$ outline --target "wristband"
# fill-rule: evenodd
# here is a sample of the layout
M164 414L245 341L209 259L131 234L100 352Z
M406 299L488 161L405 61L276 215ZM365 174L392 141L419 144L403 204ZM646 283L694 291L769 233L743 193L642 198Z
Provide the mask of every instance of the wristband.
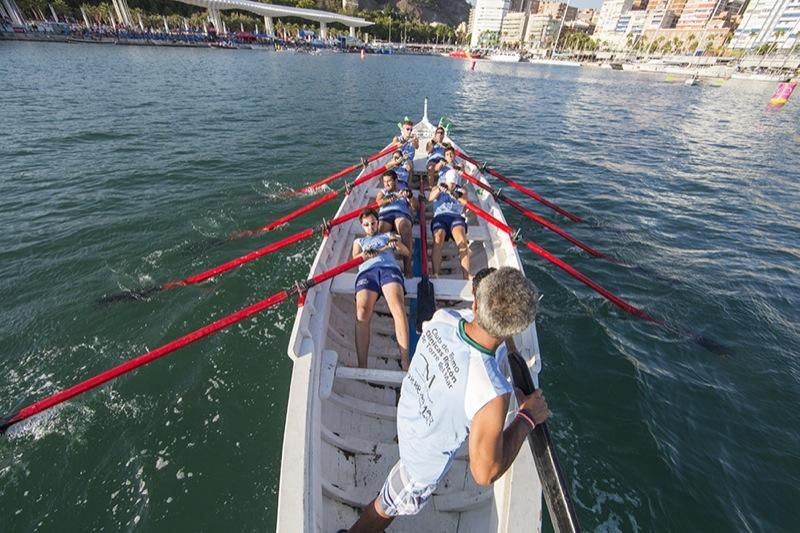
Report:
M536 424L532 417L526 413L521 409L519 411L518 409L516 416L522 418L529 424L531 432L536 426Z

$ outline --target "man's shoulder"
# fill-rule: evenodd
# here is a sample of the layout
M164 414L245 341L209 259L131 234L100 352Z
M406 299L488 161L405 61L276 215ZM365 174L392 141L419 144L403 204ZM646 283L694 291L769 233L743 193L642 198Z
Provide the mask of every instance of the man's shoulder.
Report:
M460 320L465 317L464 311L453 309L439 309L433 315L430 322L441 322L454 325L457 325Z

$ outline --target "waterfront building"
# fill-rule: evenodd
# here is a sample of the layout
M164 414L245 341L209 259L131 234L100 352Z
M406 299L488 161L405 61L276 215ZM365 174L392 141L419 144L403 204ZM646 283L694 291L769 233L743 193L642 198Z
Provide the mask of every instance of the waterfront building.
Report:
M632 4L632 0L605 0L602 5L598 16L596 32L601 35L608 35L613 36L616 31L620 17L624 13L630 11Z
M724 27L728 18L727 13L724 9L725 0L687 0L682 14L675 27L679 29L705 29L707 25L711 28L716 27Z
M671 2L668 0L654 1L650 2L647 11L647 16L645 22L645 31L650 30L656 30L674 27L676 20L673 12L669 9Z
M593 27L597 25L598 11L594 9L588 8L590 9L577 9L576 20L588 23Z
M549 15L536 14L528 16L528 21L525 36L526 47L535 50L543 51L551 47L558 33L561 21L555 19Z
M511 0L477 0L474 9L475 12L471 29L471 39L470 46L474 48L477 47L491 46L491 43L497 43L501 31L503 18L509 12Z
M524 39L525 33L525 25L529 14L522 12L510 12L504 17L501 30L500 43L502 47L513 47L519 45Z
M635 11L647 9L649 2L648 0L633 0L633 1L631 9Z
M539 4L537 14L545 15L549 15L553 18L560 21L568 22L576 19L577 15L577 8L569 6L565 3L561 2L553 2L545 1L540 3Z
M792 49L799 41L800 35L800 0L751 0L742 16L742 20L735 32L729 45L731 48L750 49L766 44L774 43L779 49Z

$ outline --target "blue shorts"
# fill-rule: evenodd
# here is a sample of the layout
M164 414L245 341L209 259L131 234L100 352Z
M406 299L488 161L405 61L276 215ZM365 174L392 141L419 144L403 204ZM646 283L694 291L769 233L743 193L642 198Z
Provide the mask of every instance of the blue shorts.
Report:
M459 226L463 226L466 232L467 228L467 223L463 216L454 214L443 214L434 217L431 223L431 232L435 234L436 230L444 230L446 235L445 240L452 239L452 228Z
M396 219L407 219L410 223L411 219L408 215L401 212L395 211L391 211L379 215L378 220L382 222L386 222L393 226Z
M382 287L387 284L392 283L399 283L405 292L404 283L404 278L398 267L387 267L375 266L358 274L356 279L355 288L356 293L362 290L369 290L383 296Z

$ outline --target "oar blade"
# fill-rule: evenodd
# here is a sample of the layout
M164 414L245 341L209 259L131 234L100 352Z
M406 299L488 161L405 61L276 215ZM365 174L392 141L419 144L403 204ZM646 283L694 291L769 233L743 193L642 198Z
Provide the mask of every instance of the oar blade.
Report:
M147 300L150 295L163 290L163 287L159 286L141 289L127 289L114 294L105 295L98 300L98 303L103 304L110 304L125 301L140 301Z

